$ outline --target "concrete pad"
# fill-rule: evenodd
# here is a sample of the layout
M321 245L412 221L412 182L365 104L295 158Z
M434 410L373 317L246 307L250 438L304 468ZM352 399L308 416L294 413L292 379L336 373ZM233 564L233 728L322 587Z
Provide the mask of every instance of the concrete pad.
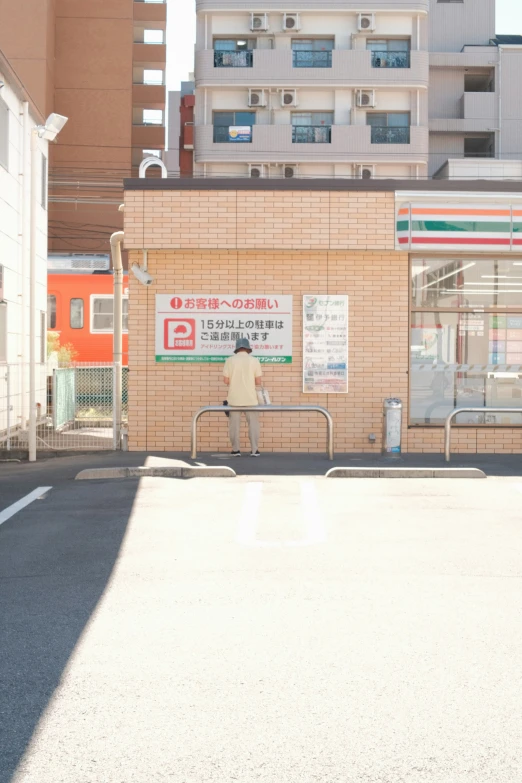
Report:
M221 478L231 478L236 477L236 473L228 466L218 467L203 467L178 466L174 467L111 467L105 468L84 470L77 474L75 480L102 480L136 478L151 477L176 478L200 478L204 477Z
M455 479L453 478L468 479L483 479L488 477L482 470L474 468L423 468L401 467L390 467L360 468L342 467L340 468L333 468L327 472L326 478L400 478L405 479L417 478L421 479L432 478Z

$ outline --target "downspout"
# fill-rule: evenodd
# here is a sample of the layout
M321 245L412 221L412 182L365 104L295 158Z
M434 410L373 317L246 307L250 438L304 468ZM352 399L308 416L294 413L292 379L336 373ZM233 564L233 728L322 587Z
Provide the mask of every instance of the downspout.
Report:
M502 53L503 47L499 44L499 56L498 79L498 90L499 94L498 105L499 116L498 121L498 152L499 160L503 159L502 158Z
M113 343L114 383L113 406L113 442L115 451L120 449L122 410L122 311L123 287L123 270L121 249L124 239L124 231L119 231L112 234L110 241L113 270L114 314Z
M22 366L20 392L21 390L21 427L25 430L28 419L27 376L27 316L28 294L27 276L28 258L28 219L30 212L29 171L30 148L29 103L25 100L23 104L22 143L22 175L21 179L22 195L21 224L22 228L21 243L21 276L22 280L21 317L21 354L20 358Z

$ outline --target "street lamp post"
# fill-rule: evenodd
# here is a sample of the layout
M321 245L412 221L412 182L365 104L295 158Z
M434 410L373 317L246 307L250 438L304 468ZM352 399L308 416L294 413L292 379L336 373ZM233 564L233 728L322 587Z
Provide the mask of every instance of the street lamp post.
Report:
M37 228L37 192L38 188L37 163L38 139L54 140L66 123L68 118L53 112L47 119L45 125L35 126L31 132L31 178L30 201L31 212L30 229L30 262L29 269L30 283L29 298L30 302L29 337L29 429L28 435L29 461L34 462L36 458L36 250Z

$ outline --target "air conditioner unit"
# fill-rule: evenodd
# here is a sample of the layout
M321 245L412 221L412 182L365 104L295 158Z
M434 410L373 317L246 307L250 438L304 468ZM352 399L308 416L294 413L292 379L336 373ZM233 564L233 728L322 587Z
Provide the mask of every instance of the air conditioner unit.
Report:
M249 164L249 178L263 178L267 176L267 168L265 164Z
M367 108L375 108L376 104L376 99L375 90L357 90L356 95L356 103L358 107Z
M265 13L258 14L253 12L251 15L251 23L250 27L251 31L258 31L256 32L268 31L269 27L268 15Z
M358 14L358 30L361 32L371 32L375 31L376 27L375 22L375 14Z
M283 30L292 32L299 31L301 27L299 14L291 14L285 13L283 21Z
M281 103L282 107L287 108L297 107L298 103L297 94L297 89L289 89L287 90L281 90Z
M355 164L355 177L359 179L370 179L374 178L375 174L375 165L359 164Z
M293 178L298 177L299 171L299 164L283 164L282 171L284 178Z
M248 107L267 107L267 97L265 89L249 89L248 102Z

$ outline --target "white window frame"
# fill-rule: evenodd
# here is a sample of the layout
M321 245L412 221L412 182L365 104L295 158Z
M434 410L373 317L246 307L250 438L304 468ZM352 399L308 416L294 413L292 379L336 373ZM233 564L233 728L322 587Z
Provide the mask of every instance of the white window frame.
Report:
M89 325L91 334L112 334L114 330L114 320L113 323L113 329L95 329L93 325L94 319L94 301L98 299L107 299L114 300L113 294L90 294L90 310ZM123 295L123 300L129 300L128 295ZM128 333L128 329L123 328L123 333L126 334Z

